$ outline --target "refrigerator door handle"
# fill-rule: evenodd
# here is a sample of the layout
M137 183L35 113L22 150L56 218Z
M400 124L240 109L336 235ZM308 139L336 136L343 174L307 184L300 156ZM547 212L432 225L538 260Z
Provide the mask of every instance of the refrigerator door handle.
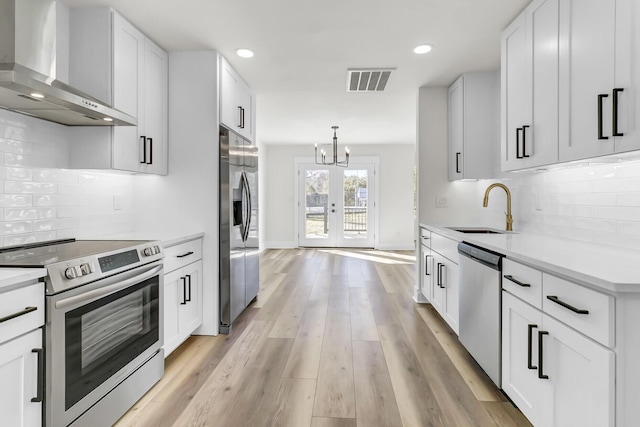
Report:
M242 238L243 242L246 242L248 234L249 226L250 219L248 213L248 209L247 209L249 197L248 192L249 190L248 183L245 171L243 171L241 176L242 194Z
M248 237L250 229L251 224L252 202L252 196L248 178L245 171L245 179L247 199L247 215L246 230L246 234L245 241L248 240Z

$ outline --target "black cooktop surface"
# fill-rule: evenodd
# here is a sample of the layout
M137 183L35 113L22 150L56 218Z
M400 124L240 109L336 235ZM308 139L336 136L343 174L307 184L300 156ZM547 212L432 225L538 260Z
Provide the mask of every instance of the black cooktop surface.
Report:
M0 267L43 267L55 263L68 261L92 255L95 255L132 247L144 242L143 241L111 240L79 240L70 239L45 242L10 247L0 248Z

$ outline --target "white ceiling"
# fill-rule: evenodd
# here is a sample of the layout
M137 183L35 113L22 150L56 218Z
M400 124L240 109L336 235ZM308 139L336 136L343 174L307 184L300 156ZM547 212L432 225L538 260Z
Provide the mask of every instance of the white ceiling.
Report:
M225 56L257 94L257 138L262 144L329 143L332 136L331 125L339 125L339 144L378 143L415 143L417 90L422 86L447 86L462 72L499 68L500 57L500 32L531 0L175 0L61 0L69 6L105 5L112 6L163 48L170 51L215 49ZM346 93L346 68L396 68L383 93ZM412 53L413 46L423 43L433 44L433 51L423 56ZM243 59L234 54L240 46L256 51L252 59Z

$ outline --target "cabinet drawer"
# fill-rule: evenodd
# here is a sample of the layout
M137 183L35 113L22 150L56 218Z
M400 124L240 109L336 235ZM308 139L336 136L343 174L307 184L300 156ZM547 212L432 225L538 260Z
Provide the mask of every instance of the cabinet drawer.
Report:
M0 343L4 342L44 325L44 303L45 295L43 282L35 282L6 292L0 293L0 319L6 319L0 322Z
M164 264L165 274L189 264L202 258L202 240L200 238L165 248L165 253Z
M599 342L609 347L614 347L614 318L615 302L613 297L545 273L543 277L543 311Z
M428 229L420 228L420 243L428 248L431 248L431 233Z
M508 291L512 294L522 299L538 309L542 309L542 272L532 268L505 258L503 261L503 271L502 288Z
M459 257L457 249L458 242L443 236L435 233L431 233L431 249L439 253L445 257L452 261L456 264L459 264Z

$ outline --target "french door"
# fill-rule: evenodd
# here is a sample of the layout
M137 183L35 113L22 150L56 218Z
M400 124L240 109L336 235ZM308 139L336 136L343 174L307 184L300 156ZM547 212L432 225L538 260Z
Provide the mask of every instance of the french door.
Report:
M350 163L349 167L345 168L304 163L299 164L298 173L298 228L299 246L312 247L374 247L375 215L375 162L365 163Z

